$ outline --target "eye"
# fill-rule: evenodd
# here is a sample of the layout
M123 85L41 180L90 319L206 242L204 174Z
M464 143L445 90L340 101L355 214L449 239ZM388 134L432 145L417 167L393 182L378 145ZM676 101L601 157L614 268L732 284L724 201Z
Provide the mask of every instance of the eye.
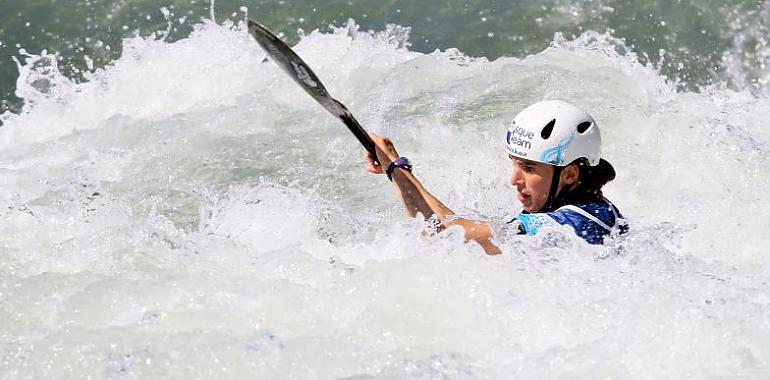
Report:
M591 126L592 125L591 122L587 121L586 122L580 123L577 127L577 129L578 133L582 134L586 132Z

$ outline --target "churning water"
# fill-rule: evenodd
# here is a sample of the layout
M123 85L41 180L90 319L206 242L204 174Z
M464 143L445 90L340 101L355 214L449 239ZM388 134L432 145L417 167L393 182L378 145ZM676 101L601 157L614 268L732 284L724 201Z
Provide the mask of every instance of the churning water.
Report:
M602 126L606 155L620 174L605 192L629 218L632 232L601 247L589 246L564 231L505 240L502 256L487 257L478 246L463 243L459 231L425 236L422 223L407 219L387 179L365 173L362 150L351 135L271 62L247 34L243 23L202 21L188 37L169 43L156 35L123 39L122 55L103 69L93 68L79 84L61 74L55 55L28 55L21 63L16 92L25 102L22 112L3 114L0 141L0 378L188 379L193 378L381 379L624 378L767 378L770 374L770 193L767 69L726 60L735 80L691 91L668 79L612 34L587 31L572 39L557 35L546 49L525 57L475 58L453 49L424 53L405 48L408 30L394 25L379 32L360 32L356 24L303 36L296 48L336 97L346 103L368 130L391 136L401 153L415 161L415 174L448 205L462 214L499 223L519 207L508 181L511 168L502 145L508 120L526 105L545 98L567 99L591 111Z

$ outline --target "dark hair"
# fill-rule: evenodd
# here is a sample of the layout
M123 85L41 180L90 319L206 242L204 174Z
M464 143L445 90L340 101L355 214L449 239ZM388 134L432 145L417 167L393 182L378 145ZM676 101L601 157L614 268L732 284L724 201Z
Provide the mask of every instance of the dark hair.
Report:
M601 189L606 184L611 181L617 176L614 167L607 161L602 158L597 166L590 166L588 160L584 158L580 158L569 164L577 164L579 169L579 176L577 185L570 189L565 189L557 195L552 207L554 209L567 204L576 204L587 203L599 200L603 197Z
M586 159L582 158L577 160L576 160L579 167L579 180L580 186L596 191L600 192L602 187L609 182L615 179L616 175L615 168L607 161L602 158L597 166L589 166Z

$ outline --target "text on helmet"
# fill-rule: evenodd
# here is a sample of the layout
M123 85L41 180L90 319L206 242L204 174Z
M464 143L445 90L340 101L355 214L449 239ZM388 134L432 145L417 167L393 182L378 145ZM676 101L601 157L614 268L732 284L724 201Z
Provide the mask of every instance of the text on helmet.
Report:
M534 132L525 129L514 125L512 129L509 129L506 137L508 145L514 145L522 147L526 149L531 149L531 142L527 140L532 140L534 137Z

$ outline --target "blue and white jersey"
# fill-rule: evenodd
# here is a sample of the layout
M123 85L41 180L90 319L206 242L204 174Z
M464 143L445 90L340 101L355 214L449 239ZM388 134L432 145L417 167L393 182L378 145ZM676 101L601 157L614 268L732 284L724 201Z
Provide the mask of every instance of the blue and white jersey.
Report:
M510 222L519 221L522 233L535 236L542 227L549 224L568 225L572 227L576 234L591 244L602 244L604 237L615 231L621 234L628 231L628 226L618 209L610 202L605 197L600 200L584 204L562 206L554 211L542 213L520 213Z

